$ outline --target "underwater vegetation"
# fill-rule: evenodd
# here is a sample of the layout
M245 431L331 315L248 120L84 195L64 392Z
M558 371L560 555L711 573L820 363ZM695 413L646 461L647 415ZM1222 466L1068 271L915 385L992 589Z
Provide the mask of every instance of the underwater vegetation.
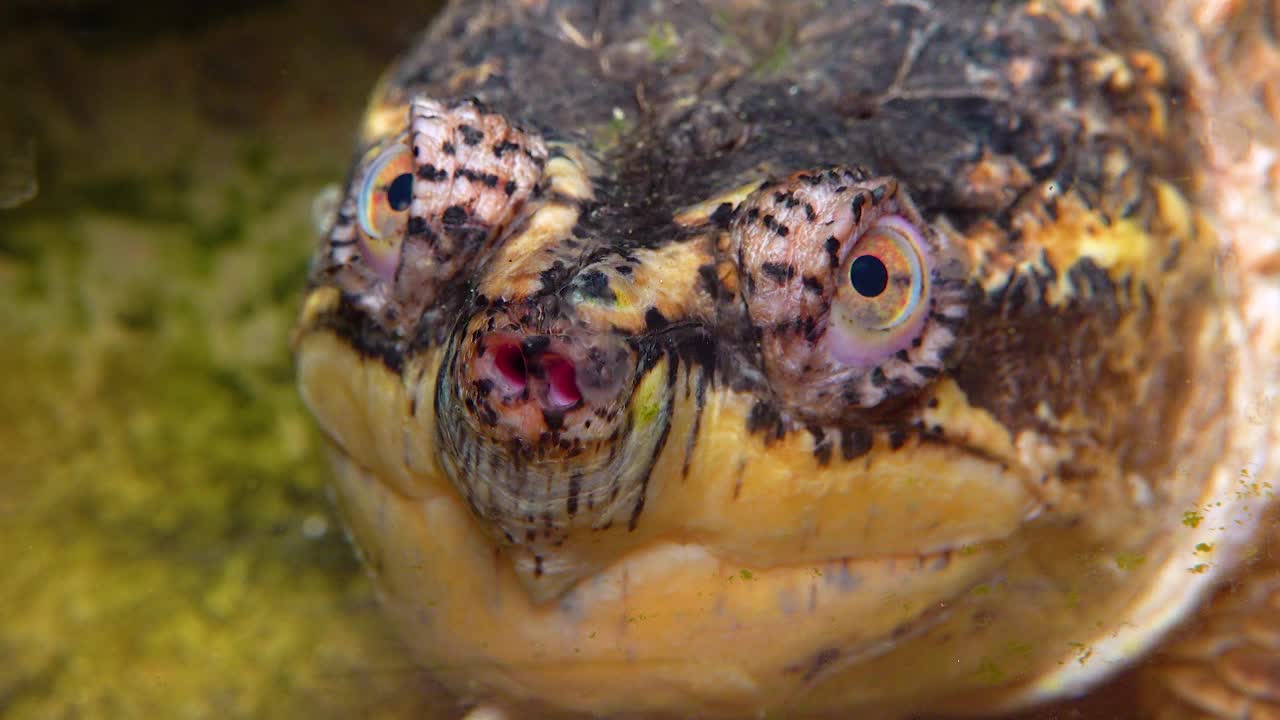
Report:
M234 3L189 10L95 2L17 2L0 11L0 137L6 138L0 206L0 590L0 716L7 718L240 717L418 717L430 694L404 691L424 684L384 628L369 587L331 513L319 437L296 399L288 342L315 237L310 206L325 185L341 179L365 94L386 61L430 15L430 3L389 3L383 10L406 20L391 28L353 3Z

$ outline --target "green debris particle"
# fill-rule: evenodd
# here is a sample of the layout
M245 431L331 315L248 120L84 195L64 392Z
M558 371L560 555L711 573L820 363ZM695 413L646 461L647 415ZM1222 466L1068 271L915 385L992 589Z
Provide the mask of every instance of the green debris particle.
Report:
M263 177L273 162L273 148L268 142L260 138L254 138L244 141L238 151L238 161L241 167L250 175L256 177Z
M1208 553L1214 551L1214 546L1209 543L1200 543L1195 546L1195 551L1202 553Z
M1126 571L1135 569L1145 562L1145 556L1131 553L1120 553L1115 558L1115 562L1118 568Z
M1066 594L1065 601L1068 608L1078 608L1081 602L1081 597L1080 592L1076 589L1069 589Z
M1031 643L1023 641L1011 641L1008 646L1010 651L1019 655L1026 656L1031 655L1034 650L1034 645Z
M969 556L977 553L979 550L977 546L969 544L964 544L959 549L959 554L962 556Z
M976 595L988 595L991 591L991 587L984 583L985 584L980 584L974 587L972 592Z
M671 22L664 22L659 26L655 26L650 29L647 40L648 46L654 62L661 62L671 57L678 46L679 36Z
M1080 642L1069 642L1068 645L1075 651L1076 659L1082 666L1092 656L1092 648L1084 643Z
M744 569L739 570L739 576L744 580L750 581L755 579L754 574L750 570Z
M1000 683L1005 679L1006 674L990 657L984 657L980 662L976 672L978 676L983 682L994 685Z
M610 130L619 134L623 133L628 129L629 125L625 111L619 107L614 107L611 112L610 126Z
M1189 528L1197 528L1203 520L1203 516L1198 511L1188 511L1184 513L1182 523Z
M758 73L764 75L772 75L778 73L786 64L790 57L792 28L788 26L783 31L774 45L756 68Z
M607 147L619 144L626 135L630 132L632 125L623 109L619 107L614 107L607 123L602 124L595 133L597 144Z
M1197 574L1203 574L1209 569L1210 565L1205 563L1200 563L1188 569L1190 573Z
M815 577L822 577L823 575L823 571L819 568L814 567L816 568L813 568L813 573Z

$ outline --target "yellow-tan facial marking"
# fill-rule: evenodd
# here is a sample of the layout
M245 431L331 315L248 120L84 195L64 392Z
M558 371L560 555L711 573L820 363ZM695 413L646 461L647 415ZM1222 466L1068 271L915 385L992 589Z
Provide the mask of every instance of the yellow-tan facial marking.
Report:
M544 175L546 189L543 200L530 212L526 223L501 246L488 266L489 270L477 284L478 291L490 299L518 299L532 295L542 288L541 274L555 265L565 266L575 261L574 248L565 247L564 242L580 219L582 203L592 200L594 192L590 180L590 173L595 164L586 154L568 145L552 145L553 156L547 164Z

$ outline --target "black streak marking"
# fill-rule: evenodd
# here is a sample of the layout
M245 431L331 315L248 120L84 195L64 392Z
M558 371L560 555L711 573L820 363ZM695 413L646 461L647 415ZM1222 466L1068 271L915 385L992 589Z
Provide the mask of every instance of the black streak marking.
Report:
M645 314L646 329L651 332L660 330L666 327L669 323L666 317L655 307L650 307Z
M870 432L864 428L845 428L841 430L840 437L842 457L846 460L851 460L869 452L872 446L872 438Z
M611 288L608 277L602 272L598 270L592 270L582 275L578 284L584 294L592 298L612 302L616 302L616 295Z
M699 373L695 395L695 416L686 445L686 452L682 470L682 476L687 478L692 456L699 432L706 400L706 393L708 381L707 371Z
M459 126L459 131L465 144L472 146L476 145L484 139L484 132L467 124L463 124Z
M581 489L581 474L577 473L573 473L570 478L566 503L567 514L571 518L575 516L578 510L579 496Z
M453 205L445 209L442 217L443 223L447 226L459 226L464 224L467 219L467 213L464 207L460 205Z
M520 151L520 145L506 140L504 140L493 147L493 152L495 156L500 158L509 150Z
M712 223L717 226L723 228L728 228L733 214L733 204L725 202L718 205L709 218Z
M670 409L673 404L679 363L674 356L670 356L668 364L667 391L666 404L662 413L662 429L652 455L649 459L644 474L639 496L628 523L628 531L634 531L638 524L638 520L643 511L647 494L647 489L653 469L665 446L671 427Z
M829 464L832 454L832 445L826 435L825 430L820 426L810 424L807 428L813 438L814 445L813 450L814 455L820 466L825 466Z
M748 417L747 425L749 432L765 432L766 443L781 438L785 431L781 415L775 407L765 400L757 400L753 405Z
M419 178L425 181L434 182L444 180L448 178L448 172L444 170L438 170L434 165L426 164L418 169L417 174Z
M707 264L699 267L698 270L699 277L704 288L710 297L714 300L719 298L721 289L720 280L716 267L712 264Z
M779 284L781 284L793 278L795 274L795 267L781 263L771 262L764 262L761 267L762 273Z
M890 432L889 437L890 446L894 450L898 450L906 443L907 435L903 430L897 429Z

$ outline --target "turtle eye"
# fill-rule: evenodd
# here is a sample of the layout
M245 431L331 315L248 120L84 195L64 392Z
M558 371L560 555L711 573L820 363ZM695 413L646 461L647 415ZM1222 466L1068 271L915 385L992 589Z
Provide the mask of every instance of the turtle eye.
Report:
M842 286L838 288L833 306L830 350L835 359L852 366L865 366L877 363L886 356L905 348L919 335L928 312L929 279L926 242L917 227L900 215L889 215L879 219L858 238L842 263L840 275Z
M399 258L400 240L407 225L414 194L413 158L408 146L397 142L377 156L365 173L358 196L358 217L363 234L361 249L366 262L388 281L393 278Z

